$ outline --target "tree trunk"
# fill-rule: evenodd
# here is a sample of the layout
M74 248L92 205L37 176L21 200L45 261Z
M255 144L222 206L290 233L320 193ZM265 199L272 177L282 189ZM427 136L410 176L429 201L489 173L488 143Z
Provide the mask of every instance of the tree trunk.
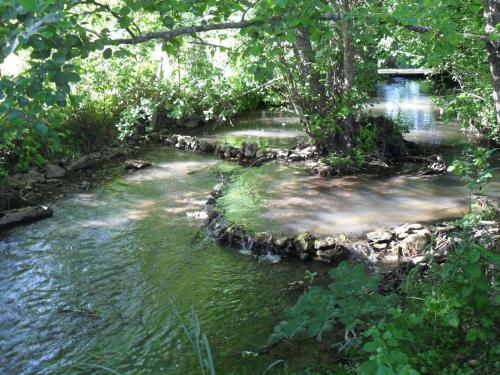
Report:
M344 72L343 76L344 82L343 89L345 95L351 96L354 85L355 77L355 47L353 42L352 29L352 24L347 20L342 20L341 24L343 47L343 66ZM344 140L346 149L350 149L355 146L355 140L357 135L355 118L353 113L349 113L345 121L344 130ZM349 2L346 0L341 1L343 14L348 14L350 9ZM351 100L349 99L348 104L351 109L352 107Z
M486 41L486 46L493 86L493 93L496 111L497 125L500 125L500 42L496 41ZM485 0L485 9L484 13L485 23L485 30L487 36L494 31L497 24L500 23L500 2L497 0Z
M314 58L315 54L311 44L309 29L305 28L300 28L296 33L296 49L300 52L302 61L300 61L302 68L302 74L304 79L308 82L312 95L311 107L310 110L323 116L325 109L324 92L324 88L320 81L320 77L314 66Z

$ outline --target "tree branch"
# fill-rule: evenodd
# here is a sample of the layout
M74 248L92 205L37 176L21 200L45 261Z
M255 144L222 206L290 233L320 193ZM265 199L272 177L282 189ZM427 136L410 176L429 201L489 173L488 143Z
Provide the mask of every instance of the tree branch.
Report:
M146 34L134 36L130 38L111 39L111 44L116 45L124 44L133 45L142 43L153 40L159 40L168 41L180 36L219 30L242 29L265 23L261 20L244 20L237 22L228 22L215 24L199 25L180 27L172 30L147 33ZM320 20L329 21L339 21L344 17L340 14L327 14L320 17ZM273 17L266 22L275 23L284 19L280 17Z
M399 25L409 30L417 33L424 34L435 31L431 28L431 27L419 25L402 25L402 24L398 22ZM479 35L467 33L460 33L464 38L465 39L473 39L480 40L484 42L488 41L487 37L483 35Z

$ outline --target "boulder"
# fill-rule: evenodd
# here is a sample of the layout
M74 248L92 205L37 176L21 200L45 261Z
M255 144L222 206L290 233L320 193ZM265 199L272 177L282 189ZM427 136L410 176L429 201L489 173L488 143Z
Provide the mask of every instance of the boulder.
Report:
M245 147L244 154L245 158L251 159L256 157L256 154L258 150L258 148L257 144L253 143L247 143Z
M262 248L268 249L272 247L273 245L273 236L271 232L260 232L255 234L254 238L253 238L256 245Z
M124 163L124 168L127 170L139 170L144 169L153 165L151 163L140 160L126 160Z
M26 175L25 174L26 183L28 184L32 184L40 182L45 180L45 176L41 173L34 169L30 169Z
M93 161L88 154L79 158L74 160L67 166L67 170L71 172L86 169L92 166L94 162Z
M50 163L45 166L45 177L48 179L61 178L65 176L66 176L67 172L65 169L59 166Z
M386 249L388 248L388 244L383 242L381 243L375 243L371 246L376 250L381 251Z
M273 239L273 245L277 247L278 248L283 249L287 247L290 241L291 240L287 237L278 237Z
M308 232L304 232L294 237L293 241L294 249L297 255L303 260L304 260L310 257L314 251L314 247L315 237Z
M202 152L212 152L215 148L216 147L214 143L207 141L200 141L199 144L199 150Z
M340 244L332 248L324 250L318 250L316 253L317 257L316 259L324 262L331 263L338 263L345 260L349 257L349 250L344 246Z
M293 162L298 161L304 160L304 157L299 155L295 153L291 153L288 157L288 160Z
M43 206L35 206L31 207L26 207L18 209L10 210L4 212L3 216L0 217L0 229L3 229L23 224L27 224L35 221L40 220L51 217L53 214L53 210L47 207Z
M386 230L379 230L365 234L369 242L375 242L373 243L382 242L389 242L392 238L392 234L390 231Z
M335 238L331 237L326 237L328 238L320 239L316 239L314 242L314 248L317 250L325 250L333 248L336 244L337 242Z
M425 234L411 234L403 240L396 248L398 251L399 255L409 256L410 255L416 255L421 253L427 246L430 242L430 236Z
M223 184L225 183L217 183L219 184L215 185L210 193L210 194L213 198L217 198L221 196L224 190L225 185Z

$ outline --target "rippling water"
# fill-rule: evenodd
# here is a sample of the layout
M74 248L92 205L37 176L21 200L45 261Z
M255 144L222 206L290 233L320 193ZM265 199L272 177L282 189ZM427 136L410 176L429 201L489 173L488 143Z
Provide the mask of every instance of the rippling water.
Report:
M239 372L246 368L264 368L272 362L272 358L243 358L233 352L253 350L266 344L267 337L289 301L280 290L288 282L302 278L309 265L257 263L251 258L218 247L199 233L200 222L193 218L201 210L212 186L217 183L221 172L235 167L216 164L216 160L196 155L158 149L144 156L155 164L153 168L120 177L89 193L80 194L56 203L54 218L9 231L0 243L0 348L0 374L100 373L92 365L106 366L121 373L148 374L166 373L181 374L197 373L195 354L181 328L182 320L173 311L174 306L182 317L193 308L199 317L203 331L208 335L219 373ZM193 323L183 321L190 328Z
M452 178L418 179L400 176L387 178L363 176L326 180L309 176L300 164L287 167L271 164L248 170L204 156L157 148L142 156L153 163L153 168L124 175L117 173L114 179L85 194L77 194L56 202L54 218L5 232L0 243L0 374L86 374L109 373L94 366L104 366L124 374L199 374L195 354L181 325L191 328L194 323L184 318L193 308L210 342L218 374L260 374L277 358L283 358L293 370L319 361L330 352L316 352L315 346L302 343L280 346L269 355L243 357L240 352L254 350L264 345L274 325L284 317L284 310L297 296L280 290L290 282L303 278L306 270L324 270L319 264L257 262L252 258L217 246L201 232L198 215L212 186L220 180L221 173L233 171L231 188L221 203L232 217L257 229L292 231L307 229L319 233L362 231L383 223L394 224L456 215L466 207L466 193L460 181ZM252 140L271 147L280 147L294 143L302 136L295 119L278 115L261 114L256 118L243 120L241 126L211 129L202 136L222 136L230 143ZM379 88L379 95L385 100L373 109L392 114L395 102L413 123L412 138L429 133L432 143L439 138L432 134L441 134L429 105L429 98L421 95L413 82L397 81Z

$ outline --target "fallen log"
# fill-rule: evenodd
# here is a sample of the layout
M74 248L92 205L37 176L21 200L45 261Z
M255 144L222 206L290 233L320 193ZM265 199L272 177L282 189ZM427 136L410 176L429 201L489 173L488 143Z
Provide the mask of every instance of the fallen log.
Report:
M12 227L19 225L26 224L51 217L53 215L53 211L51 208L44 206L33 206L10 210L3 212L0 218L0 230Z

